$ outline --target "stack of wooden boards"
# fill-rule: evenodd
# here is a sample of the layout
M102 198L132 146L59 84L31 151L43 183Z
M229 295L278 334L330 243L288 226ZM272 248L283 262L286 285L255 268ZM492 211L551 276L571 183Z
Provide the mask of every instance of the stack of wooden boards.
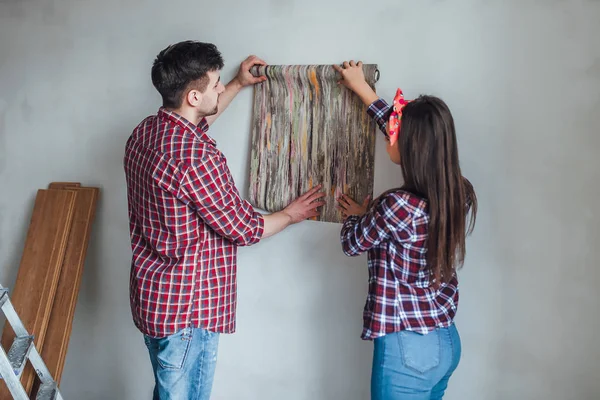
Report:
M11 300L17 313L30 334L35 337L34 343L55 381L60 383L72 327L72 323L93 219L100 188L92 187L82 187L79 183L55 182L50 184L48 189L38 190L15 285L11 293ZM26 391L34 398L40 381L29 363L22 375L21 381ZM16 336L8 323L4 327L1 341L3 349L8 349ZM0 400L12 398L5 384L0 384Z

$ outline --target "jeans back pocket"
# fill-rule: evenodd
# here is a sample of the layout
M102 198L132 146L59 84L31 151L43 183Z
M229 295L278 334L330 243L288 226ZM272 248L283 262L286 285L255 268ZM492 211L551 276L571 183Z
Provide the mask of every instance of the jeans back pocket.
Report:
M432 331L425 335L410 331L400 331L398 336L399 344L401 350L403 363L408 368L422 374L436 367L440 364L441 350L440 336L438 330Z
M182 369L185 363L192 341L192 328L186 328L175 334L162 338L153 338L149 340L152 342L152 349L155 353L157 361L161 368L166 369Z

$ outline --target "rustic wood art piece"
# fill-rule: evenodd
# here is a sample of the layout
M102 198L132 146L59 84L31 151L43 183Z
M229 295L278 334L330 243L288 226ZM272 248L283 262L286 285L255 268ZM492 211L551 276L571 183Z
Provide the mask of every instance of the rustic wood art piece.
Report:
M359 201L372 194L374 168L375 124L366 112L366 107L356 95L338 83L340 76L331 65L274 65L255 67L252 72L256 76L265 75L268 79L254 88L249 198L251 203L258 208L272 212L279 211L297 197L315 185L322 184L327 194L319 220L329 222L341 222L341 215L335 206L339 195L344 193ZM366 63L363 67L368 83L374 88L378 73L376 65Z

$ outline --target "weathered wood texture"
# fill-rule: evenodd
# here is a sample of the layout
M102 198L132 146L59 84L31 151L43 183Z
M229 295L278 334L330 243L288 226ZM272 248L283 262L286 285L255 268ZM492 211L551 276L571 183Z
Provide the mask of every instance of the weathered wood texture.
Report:
M330 222L341 222L341 215L336 208L336 199L342 192L360 201L372 193L374 168L375 124L366 112L366 108L358 97L349 90L338 84L339 75L330 65L312 65L276 66L256 67L252 71L254 75L266 75L268 80L254 87L254 95L249 198L254 206L272 212L279 211L297 197L317 184L322 184L327 194L319 220ZM377 71L377 65L363 65L368 83L374 88Z

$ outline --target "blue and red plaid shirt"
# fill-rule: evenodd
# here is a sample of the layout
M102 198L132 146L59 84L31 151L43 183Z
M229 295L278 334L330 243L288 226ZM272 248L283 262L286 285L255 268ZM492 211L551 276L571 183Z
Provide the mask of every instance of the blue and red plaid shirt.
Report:
M341 233L341 240L344 253L349 256L355 256L368 251L368 265L369 275L368 294L363 316L364 322L362 338L370 340L401 330L409 330L424 334L437 328L447 327L451 325L457 309L459 296L456 275L448 282L435 289L431 284L433 278L427 269L427 234L429 218L427 200L406 191L398 190L383 196L363 217L351 216L344 222ZM378 124L382 131L386 134L386 126L390 113L390 106L380 98L368 107L368 113Z
M208 126L205 119L196 126L179 115L161 108L157 115L148 117L136 127L126 144L124 160L129 211L131 244L133 253L130 278L130 302L134 323L142 333L155 337L165 337L188 327L202 328L213 332L230 333L235 332L237 247L257 243L262 236L264 227L263 217L247 202L241 199L226 163L225 157L216 147L216 142L207 134Z

